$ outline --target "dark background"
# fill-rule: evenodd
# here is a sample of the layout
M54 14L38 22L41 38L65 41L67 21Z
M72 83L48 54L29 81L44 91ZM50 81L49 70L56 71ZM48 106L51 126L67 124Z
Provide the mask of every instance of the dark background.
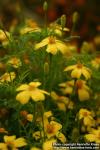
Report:
M63 14L66 14L67 19L67 23L66 26L70 28L72 27L72 16L73 12L77 11L78 12L80 17L79 18L76 29L76 33L81 36L82 40L88 40L88 41L92 40L95 36L99 34L100 28L100 20L99 18L100 14L99 9L100 11L100 0L47 0L48 4L48 8L49 7L47 12L48 18L48 23L53 21L59 17ZM43 5L44 0L0 0L0 20L8 31L10 26L13 23L19 24L23 19L25 17L31 17L38 22L42 24L43 22L43 18L44 14L42 5Z

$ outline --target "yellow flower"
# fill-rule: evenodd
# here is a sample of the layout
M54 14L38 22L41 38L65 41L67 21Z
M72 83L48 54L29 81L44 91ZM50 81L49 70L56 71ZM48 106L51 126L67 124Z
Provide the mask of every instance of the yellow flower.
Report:
M17 100L22 104L24 104L29 103L27 102L31 99L30 98L32 98L32 100L36 102L39 101L43 101L45 99L45 95L44 94L50 95L49 94L49 93L45 91L38 88L39 85L40 87L41 83L39 82L31 82L28 84L22 84L22 85L18 87L16 91L20 91L21 92L17 94L16 99Z
M97 57L93 60L91 62L92 66L97 69L99 69L100 65L100 56Z
M22 137L16 139L16 136L4 136L4 143L0 143L0 149L3 150L9 150L9 148L13 150L17 150L17 148L22 147L27 145L27 144L24 138L20 138Z
M58 142L55 140L57 139L52 139L45 141L43 144L43 150L53 150L54 149L53 144L54 143Z
M9 72L11 73L6 73L1 76L0 79L0 83L5 82L11 82L15 79L16 75L15 72Z
M7 134L9 132L4 129L5 128L0 128L0 133L6 133Z
M35 147L33 147L29 150L40 150L42 149Z
M51 32L54 31L56 35L61 36L63 35L63 32L69 32L70 30L68 28L64 27L63 30L62 29L61 25L57 24L57 23L52 23L50 25L49 31L51 31ZM62 32L62 31L64 31Z
M66 111L67 108L70 108L70 109L72 108L71 105L74 105L72 104L74 102L70 101L68 97L65 97L65 96L60 96L58 95L54 92L53 91L51 92L51 96L53 99L56 102L59 109L64 111ZM70 105L71 104L71 105Z
M30 19L27 19L26 22L26 26L24 27L20 30L20 34L23 34L21 35L28 33L36 32L40 32L42 30L38 27L37 23Z
M7 36L9 37L10 35L9 32L5 31L5 33L4 32L3 30L0 30L0 42L7 41L8 39L7 39ZM6 35L8 35L6 36ZM6 33L6 34L5 34Z
M33 120L33 115L31 114L27 114L26 119L30 122L34 121Z
M94 126L95 125L95 121L94 121L92 112L87 110L87 109L82 108L81 110L80 108L79 115L79 120L83 119L83 122L85 126Z
M37 131L33 133L33 139L34 137L36 141L37 140L41 138L41 132L39 131Z
M15 57L14 57L10 59L7 63L11 65L15 68L17 68L21 66L22 64L19 58Z
M92 128L90 132L90 133L85 135L86 140L90 142L95 142L100 144L100 128L96 129L94 129Z
M60 132L59 131L56 135L57 139L58 139L63 143L65 143L67 140L65 136L63 136L65 135Z
M77 90L78 94L79 100L82 101L90 99L90 88L86 85L86 81L82 80L77 80L75 85L76 85Z
M86 67L82 64L79 62L78 64L69 66L64 69L64 71L68 71L72 70L71 75L72 78L79 78L83 75L86 79L89 79L91 77L91 73L90 69Z
M60 83L59 86L62 87L61 90L63 93L64 94L72 94L73 90L74 82L75 84L74 80L70 80L72 81L63 82L65 83Z
M42 48L42 47L47 46L46 50L49 54L50 53L54 55L57 54L58 50L59 51L63 54L70 53L67 46L65 45L66 44L61 41L57 39L55 38L57 37L50 36L44 39L39 43L35 45L35 48L36 50Z
M23 34L21 35L28 33L36 32L40 32L41 31L40 28L36 27L36 28L29 27L25 27L20 30L20 34Z
M57 133L60 129L61 131L62 125L61 124L55 121L51 121L49 122L48 120L44 120L44 127L45 133L49 139L50 138L56 136Z

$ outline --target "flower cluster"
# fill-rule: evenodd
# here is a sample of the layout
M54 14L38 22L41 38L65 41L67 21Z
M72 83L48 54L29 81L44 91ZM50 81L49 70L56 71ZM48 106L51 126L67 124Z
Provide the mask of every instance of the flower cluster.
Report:
M39 26L36 22L30 19L25 19L23 24L19 25L18 28L12 26L12 33L0 29L0 150L16 150L20 149L29 150L53 150L53 143L78 143L81 141L82 143L89 142L100 143L100 84L99 86L100 78L100 59L99 52L94 54L88 52L87 48L86 43L82 49L82 52L78 53L77 46L79 45L72 41L73 39L78 37L76 36L69 35L71 30L66 27L66 16L62 15L58 20L48 25L46 19L44 28ZM48 6L46 0L43 7L46 14ZM74 15L74 19L73 23L76 23ZM83 51L84 48L87 51Z

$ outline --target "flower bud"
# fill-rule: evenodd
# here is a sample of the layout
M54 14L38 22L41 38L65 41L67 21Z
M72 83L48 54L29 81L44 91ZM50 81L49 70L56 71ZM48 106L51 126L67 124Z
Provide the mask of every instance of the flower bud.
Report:
M48 8L48 4L46 0L43 5L43 10L46 11L47 11Z
M44 73L47 74L49 73L49 66L48 62L45 62L44 65Z
M66 15L62 15L61 18L61 24L62 28L64 28L66 24Z
M73 23L74 25L77 21L79 17L79 16L78 12L74 12L72 18Z

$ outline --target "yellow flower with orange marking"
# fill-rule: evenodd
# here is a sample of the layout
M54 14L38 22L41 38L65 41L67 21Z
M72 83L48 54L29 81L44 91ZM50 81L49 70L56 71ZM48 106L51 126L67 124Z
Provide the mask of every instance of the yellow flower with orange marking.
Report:
M27 144L25 139L21 137L16 139L16 136L14 135L13 136L6 136L6 135L4 136L4 143L0 143L0 148L1 150L9 150L9 148L13 150L15 150L16 149L17 150L20 147L26 146ZM8 148L8 147L10 147Z
M100 127L97 128L99 129L94 129L92 128L89 134L87 134L84 136L86 140L90 142L94 142L100 144Z
M82 80L77 80L75 84L77 93L78 93L78 96L80 101L89 100L90 98L90 88L86 85L86 81Z
M12 82L15 78L16 76L15 72L11 72L3 74L0 78L0 83L8 82Z
M47 46L46 51L46 52L50 53L54 55L56 55L59 50L62 54L64 54L68 53L69 55L70 51L69 52L68 48L65 43L59 40L55 37L54 36L50 36L48 37L47 37L41 41L41 42L36 44L35 47L36 50L41 48L45 46Z
M93 115L91 111L90 111L86 109L82 108L79 110L79 120L83 119L83 122L85 126L94 126L95 124L95 120L93 119Z
M82 75L86 78L84 79L88 79L87 80L91 78L91 70L90 69L86 67L82 64L80 62L74 65L69 66L64 69L64 71L68 71L72 70L71 75L72 78L78 78L79 79Z
M57 139L52 139L45 141L43 144L43 150L53 150L54 149L53 144L54 143L58 142L55 140Z
M7 64L11 65L15 68L17 68L21 66L22 64L19 58L15 57L13 57L9 60L8 60Z
M75 82L76 81L73 80L65 82L59 84L59 85L61 88L62 93L65 94L72 94L73 90L73 89Z
M57 95L53 90L51 93L52 100L53 99L54 100L60 110L66 111L68 109L72 109L74 105L74 104L68 97L62 96Z
M40 87L41 83L39 82L31 82L28 84L22 84L22 85L18 87L16 91L18 91L19 92L16 97L16 101L17 99L21 104L25 104L28 103L29 99L30 101L30 97L33 101L38 102L36 101L41 101L45 100L45 94L48 95L49 95L49 93L45 91L38 88L39 85Z

